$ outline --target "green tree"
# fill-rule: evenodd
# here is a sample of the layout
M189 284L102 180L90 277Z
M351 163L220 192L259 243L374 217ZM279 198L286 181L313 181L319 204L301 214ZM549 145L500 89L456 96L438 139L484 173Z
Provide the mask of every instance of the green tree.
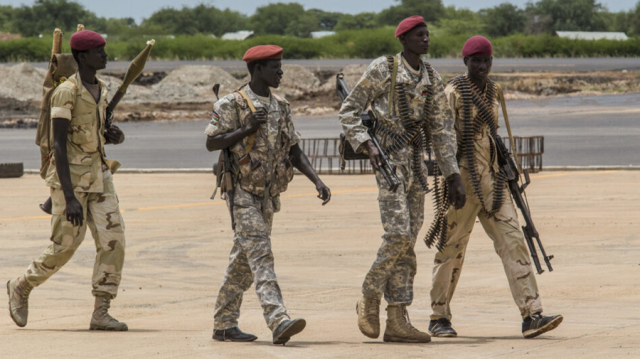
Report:
M10 32L14 31L13 26L12 19L13 21L15 11L13 7L8 5L0 5L0 31L6 32Z
M380 21L384 24L394 26L404 19L410 16L417 15L423 16L426 22L434 22L441 19L445 12L445 8L441 0L394 0L401 4L393 6L382 11L379 15Z
M636 4L635 8L628 13L628 22L629 30L632 35L640 35L640 1Z
M377 19L377 14L372 12L366 12L364 13L360 13L355 15L347 14L342 15L339 20L334 29L337 31L350 30L370 29L380 27L380 24Z
M328 12L318 9L311 9L306 11L307 14L313 14L318 21L316 30L329 31L333 30L343 15L342 13L334 12Z
M302 5L295 3L276 3L257 8L255 14L250 19L251 25L256 34L268 34L285 35L290 24L298 22L300 17L306 14ZM290 32L294 31L290 28Z
M481 9L478 14L485 27L485 30L488 35L496 37L503 36L507 36L516 33L520 33L524 32L526 20L526 15L524 10L510 3L504 3L492 8Z
M24 36L36 36L43 33L52 33L56 27L64 30L71 31L76 29L77 24L81 23L86 24L87 28L100 32L105 32L104 20L98 22L98 17L93 13L87 10L81 5L75 2L66 0L37 0L33 6L28 6L24 5L15 9L14 16L13 26L15 30Z
M550 24L546 25L545 32L562 31L600 31L607 30L602 13L606 10L602 5L594 0L541 0L534 4L530 2L527 6L527 10L530 22L538 23L543 19L550 19Z

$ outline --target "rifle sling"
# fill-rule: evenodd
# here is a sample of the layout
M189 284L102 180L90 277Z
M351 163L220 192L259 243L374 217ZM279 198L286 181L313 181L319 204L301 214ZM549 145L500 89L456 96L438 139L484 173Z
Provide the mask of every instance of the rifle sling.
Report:
M497 83L496 84L498 93L498 97L501 104L503 115L508 133L512 151L517 165L520 172L522 171L516 148L515 143L510 126L510 124L506 107L506 103L502 87Z
M398 61L397 56L393 56L391 60L389 57L390 62L392 62L391 67L392 72L391 76L391 80L389 98L389 117L393 117L394 102L394 98L396 81L398 68Z
M256 134L257 136L257 131L256 131L249 136L247 145L245 148L245 155L248 155L249 153L252 149L255 144ZM250 98L249 98L245 92L241 90L237 92L243 97L246 102L252 113L256 113L256 109L253 103Z

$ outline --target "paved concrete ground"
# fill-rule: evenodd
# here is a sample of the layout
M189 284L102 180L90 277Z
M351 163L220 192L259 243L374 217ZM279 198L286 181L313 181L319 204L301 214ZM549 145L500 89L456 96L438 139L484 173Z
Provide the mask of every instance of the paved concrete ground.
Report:
M213 306L228 259L232 238L225 204L207 200L213 188L209 174L115 175L116 184L127 227L127 256L121 290L111 312L130 326L129 333L100 333L87 331L92 307L90 280L95 250L89 237L69 263L47 283L32 292L29 326L19 330L8 317L6 300L0 301L0 357L7 358L351 358L636 358L640 356L639 273L640 269L639 172L572 172L535 175L529 193L533 216L548 252L555 255L553 272L537 276L546 314L561 313L566 317L560 328L535 340L521 339L519 313L512 300L502 268L490 241L478 225L472 236L464 272L453 302L453 323L460 336L455 339L435 339L430 344L388 344L362 336L357 329L354 309L364 275L374 259L382 235L373 176L324 176L334 195L331 203L323 208L306 178L296 176L283 200L283 211L276 216L272 239L278 277L288 309L293 317L305 317L308 327L285 347L273 345L253 289L246 293L240 327L259 336L259 341L248 344L222 343L211 341ZM49 242L49 221L36 206L48 195L40 177L32 175L17 179L0 179L0 279L5 281L21 273ZM427 330L429 313L430 266L434 253L423 245L420 238L416 247L419 262L414 304L410 308L411 320L419 329ZM427 225L433 216L428 208L426 213Z
M499 58L495 58L493 68L494 72L558 71L567 72L612 71L620 71L624 70L633 71L640 70L640 63L637 58ZM228 71L246 71L246 64L239 60L218 60L214 61L149 61L145 67L145 71L170 71L185 65L213 65L221 67ZM326 70L337 71L350 64L369 64L373 59L310 59L308 60L284 60L283 64L294 64L304 66L312 70ZM461 59L428 59L439 72L459 72L466 71ZM112 61L107 64L106 72L126 72L130 62L122 61ZM34 62L33 66L44 68L48 66L48 62ZM9 67L16 63L8 63Z
M640 165L640 148L638 118L640 114L640 94L625 95L574 97L511 101L509 105L511 123L515 136L536 136L541 135L545 137L545 152L543 160L545 166L617 166ZM107 146L107 155L119 160L125 168L208 168L219 157L215 154L209 154L204 148L205 138L203 133L207 120L200 121L127 123L121 125L128 138L121 146ZM35 129L0 129L0 162L25 162L25 168L35 169L40 167L39 149L34 145ZM337 137L341 130L336 115L320 117L296 117L293 122L305 138ZM500 133L506 135L504 125Z

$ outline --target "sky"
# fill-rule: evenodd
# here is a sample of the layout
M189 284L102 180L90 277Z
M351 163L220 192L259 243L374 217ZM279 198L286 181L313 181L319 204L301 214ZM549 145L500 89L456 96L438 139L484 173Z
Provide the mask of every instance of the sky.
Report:
M163 7L170 7L179 8L184 5L193 6L201 3L210 4L222 9L229 8L249 15L253 14L256 8L270 3L283 2L292 2L287 0L179 0L75 0L101 17L132 17L139 23L144 18ZM326 11L334 11L353 14L361 12L377 12L396 3L392 0L295 0L306 8L319 8ZM508 2L524 7L529 0L442 0L446 6L454 5L459 8L468 8L475 11L481 8L492 7L501 3ZM639 0L598 0L613 12L632 9ZM25 4L29 5L33 4L34 0L0 0L0 4L18 6Z

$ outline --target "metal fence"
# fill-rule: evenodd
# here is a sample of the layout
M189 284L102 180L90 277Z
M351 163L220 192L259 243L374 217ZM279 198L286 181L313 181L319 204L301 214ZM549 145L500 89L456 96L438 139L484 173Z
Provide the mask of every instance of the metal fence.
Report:
M339 138L315 138L313 139L302 139L300 145L303 151L308 157L314 169L321 174L368 174L373 173L369 160L358 160L346 161L345 171L340 169L341 160L339 152ZM542 170L542 155L544 152L544 136L524 137L513 136L520 164L523 168L527 168L532 172L537 172ZM510 144L508 140L506 146L510 149Z

